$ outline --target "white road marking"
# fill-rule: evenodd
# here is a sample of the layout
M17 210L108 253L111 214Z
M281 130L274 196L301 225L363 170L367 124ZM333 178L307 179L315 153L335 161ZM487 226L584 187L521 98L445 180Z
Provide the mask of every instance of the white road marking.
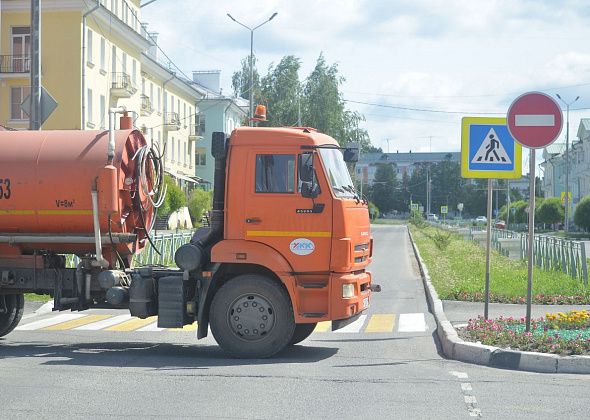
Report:
M16 330L23 331L29 331L36 330L48 327L65 322L81 318L86 316L85 314L65 313L67 314L62 314L42 320L36 321L17 327Z
M74 330L88 330L92 331L101 330L108 327L113 326L126 321L130 319L132 315L119 315L114 317L92 323L78 327L74 328Z
M450 371L450 374L460 379L467 379L468 377L467 373L464 372Z
M475 408L469 407L468 410L470 416L473 417L481 417L481 410L477 408Z
M367 315L361 315L357 320L350 324L334 332L339 333L358 333L363 326L365 321L367 317Z
M461 387L462 391L472 391L472 387L470 383L461 383Z
M157 321L150 324L148 325L137 330L137 331L142 332L157 332L165 330L165 328L161 328L157 327Z
M400 314L398 324L398 332L423 332L427 329L425 320L424 313L409 313L407 314Z
M476 397L471 395L465 395L464 398L466 404L476 404L477 402Z
M520 127L533 127L537 126L542 127L550 127L555 126L555 115L551 114L541 115L534 115L515 115L515 126Z

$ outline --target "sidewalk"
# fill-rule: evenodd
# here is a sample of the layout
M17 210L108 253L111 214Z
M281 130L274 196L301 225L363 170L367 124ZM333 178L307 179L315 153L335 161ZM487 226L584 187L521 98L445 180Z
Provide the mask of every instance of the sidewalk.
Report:
M443 300L443 307L447 318L453 325L466 324L469 319L475 319L479 315L483 316L484 310L484 302L468 302ZM511 304L489 303L489 318L498 318L499 316L520 318L526 316L526 305L520 304ZM575 309L580 310L590 310L590 305L532 305L532 309L531 313L533 318L544 317L546 313L567 312Z

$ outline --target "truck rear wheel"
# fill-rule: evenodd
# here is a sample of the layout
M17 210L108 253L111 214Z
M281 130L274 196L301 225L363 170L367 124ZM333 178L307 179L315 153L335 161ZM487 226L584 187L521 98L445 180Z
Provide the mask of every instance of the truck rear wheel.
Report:
M318 323L310 323L308 324L296 324L293 336L289 344L294 345L304 340L312 334L317 324Z
M292 338L295 327L293 311L289 296L280 284L266 277L259 275L241 275L234 278L222 286L216 294L212 302L210 312L210 323L212 332L216 340L223 350L235 357L242 358L266 358L272 356L285 348Z
M12 295L0 295L0 300L3 299L4 301L0 301L0 309L5 309L5 311L0 314L0 337L5 336L17 327L22 318L24 311L24 294L14 294Z

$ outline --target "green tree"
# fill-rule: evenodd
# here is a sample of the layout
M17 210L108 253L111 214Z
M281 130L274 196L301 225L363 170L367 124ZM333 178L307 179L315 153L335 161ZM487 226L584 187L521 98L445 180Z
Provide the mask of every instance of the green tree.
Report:
M296 124L298 119L298 111L301 89L298 72L301 65L299 59L291 55L282 58L278 65L274 68L272 64L269 67L268 74L262 78L261 85L261 95L265 104L268 104L267 111L267 118L271 126L292 126Z
M543 200L539 205L536 210L535 216L536 222L546 224L553 224L562 222L564 219L564 209L559 198L548 198Z
M247 100L250 98L250 63L249 61L250 57L249 55L241 61L241 69L233 73L232 78L232 88L236 97L241 97ZM258 103L260 97L260 77L256 65L256 57L254 54L253 59L253 68L254 104Z
M371 193L372 198L371 200L378 208L381 214L388 213L395 208L395 190L397 186L396 176L393 169L393 166L389 164L381 164L376 170Z
M590 230L590 196L584 196L576 206L574 213L574 223L586 231Z
M166 216L171 214L178 210L186 205L186 195L182 190L176 183L172 177L166 174L164 181L167 189L166 196L162 205L159 209L159 214Z
M190 215L192 220L196 223L200 222L202 218L204 213L212 208L212 191L207 192L199 188L192 191L189 198L188 203L188 207Z

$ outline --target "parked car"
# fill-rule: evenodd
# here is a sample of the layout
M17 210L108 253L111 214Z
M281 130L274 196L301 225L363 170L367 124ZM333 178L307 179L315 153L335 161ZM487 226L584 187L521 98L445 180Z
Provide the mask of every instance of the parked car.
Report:
M435 214L427 214L427 220L437 221L438 220L438 216Z
M474 220L478 223L487 223L487 218L484 216L479 216Z
M496 220L494 224L495 228L500 229L505 229L506 227L506 222L502 220Z

